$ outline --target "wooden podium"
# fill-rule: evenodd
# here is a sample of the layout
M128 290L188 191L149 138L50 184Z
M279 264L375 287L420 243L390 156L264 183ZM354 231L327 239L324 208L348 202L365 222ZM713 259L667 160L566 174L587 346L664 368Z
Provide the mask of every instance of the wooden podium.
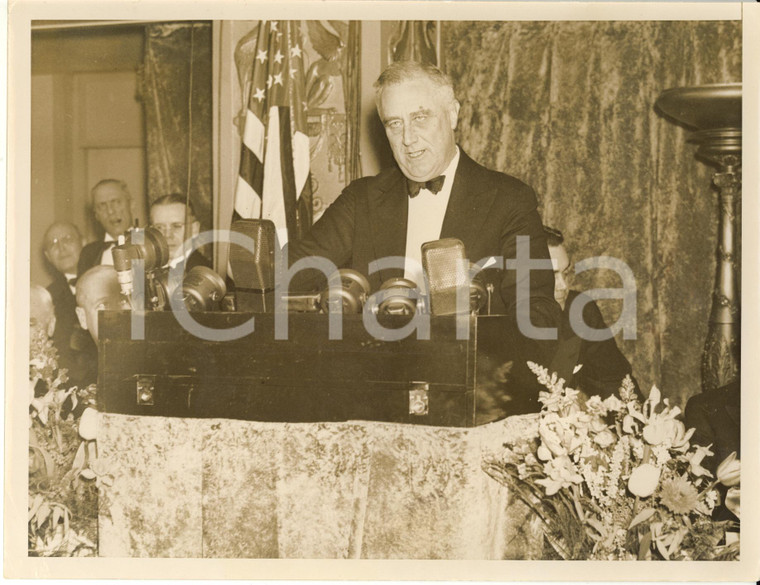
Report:
M273 315L257 315L253 334L231 342L202 341L181 328L170 313L146 314L143 340L130 340L130 313L101 313L98 449L104 472L114 479L105 489L99 522L99 555L108 557L462 559L540 558L542 537L532 513L482 470L483 458L500 452L505 442L537 434L537 415L504 416L528 407L532 401L520 398L510 361L517 357L502 317L475 317L468 321L469 339L457 341L453 319L437 318L431 324L431 340L380 341L368 338L358 314L344 320L343 340L328 341L326 315L290 315L291 341L273 340ZM193 316L209 326L240 324L249 314L201 313Z

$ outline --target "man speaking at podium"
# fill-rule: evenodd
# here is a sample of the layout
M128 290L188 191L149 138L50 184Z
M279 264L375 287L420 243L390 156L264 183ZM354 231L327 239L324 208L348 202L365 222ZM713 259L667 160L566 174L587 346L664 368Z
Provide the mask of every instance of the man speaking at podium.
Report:
M518 236L529 236L530 259L550 260L534 190L516 178L486 169L472 160L456 143L455 133L460 105L455 98L451 80L435 66L409 61L392 63L380 76L375 84L377 108L397 164L373 177L362 178L351 183L327 210L305 238L289 245L289 262L312 256L327 258L340 268L351 268L367 276L373 292L387 279L404 276L423 286L424 280L420 272L421 244L441 238L457 238L463 242L468 259L474 263L493 256L507 261L516 258ZM501 272L500 294L494 295L491 313L529 316L532 327L556 327L560 320L560 308L554 299L554 275L549 263L545 269L515 270L513 264ZM557 343L550 339L531 343L526 357L548 366ZM391 257L405 257L404 266L368 273L371 261ZM305 287L315 279L314 272L304 271L294 277L291 285ZM517 296L517 279L530 284L528 300Z

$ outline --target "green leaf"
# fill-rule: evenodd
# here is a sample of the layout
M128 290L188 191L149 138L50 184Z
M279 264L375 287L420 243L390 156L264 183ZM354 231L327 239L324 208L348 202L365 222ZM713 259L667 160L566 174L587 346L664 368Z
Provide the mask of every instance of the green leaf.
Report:
M638 560L646 560L647 554L651 545L652 539L651 531L647 531L645 535L641 538L639 546L638 556Z
M28 521L31 521L33 519L44 500L40 494L36 494L32 500L29 509Z
M50 507L47 502L43 502L39 507L36 514L37 518L37 523L41 526L49 516L51 511Z
M628 528L629 530L634 527L638 525L652 517L657 510L653 508L646 508L638 513L632 520Z
M84 467L85 463L85 446L84 442L80 443L80 444L72 464L72 469L80 469Z
M670 558L667 547L666 546L662 539L657 539L655 542L657 548L661 555L663 556L664 560L670 560Z

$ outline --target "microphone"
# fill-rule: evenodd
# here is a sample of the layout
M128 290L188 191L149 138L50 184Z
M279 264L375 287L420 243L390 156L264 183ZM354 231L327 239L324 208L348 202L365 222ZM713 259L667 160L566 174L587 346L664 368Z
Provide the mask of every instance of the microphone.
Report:
M383 299L373 308L373 312L384 315L400 315L413 316L418 310L422 310L424 306L424 302L416 283L406 278L392 278L387 280L381 285L380 290L385 292L381 293Z
M134 260L142 259L144 263L145 274L147 282L146 290L153 310L163 308L166 300L165 291L160 283L156 283L155 272L169 262L169 250L167 241L157 229L149 227L145 229L135 229L129 232L124 242L121 241L124 236L120 236L120 242L112 251L113 260L122 294L132 303L133 284L132 265ZM134 239L141 239L142 243L135 243Z
M253 251L237 244L230 247L229 260L231 275L235 283L236 306L239 311L266 312L273 312L273 293L275 285L275 253L279 249L275 226L272 221L261 219L241 219L233 222L230 230L253 239Z
M457 313L457 291L469 287L468 269L470 263L466 260L464 245L461 240L454 238L445 238L423 244L421 248L423 269L427 283L430 314L435 315L451 315Z
M470 283L469 288L470 310L471 314L476 315L480 314L484 307L487 307L486 314L490 314L491 310L491 294L493 291L493 285L488 283L482 272L478 271L479 267L474 264L470 264Z
M177 293L184 302L186 309L191 312L198 311L210 311L215 309L218 302L226 295L226 286L224 280L213 270L205 266L196 266L187 272L183 280L181 289L177 289Z
M352 269L340 269L338 273L341 283L341 288L337 290L338 294L336 299L332 298L330 285L321 293L320 304L322 311L326 313L361 313L370 290L370 286L366 277L357 271Z

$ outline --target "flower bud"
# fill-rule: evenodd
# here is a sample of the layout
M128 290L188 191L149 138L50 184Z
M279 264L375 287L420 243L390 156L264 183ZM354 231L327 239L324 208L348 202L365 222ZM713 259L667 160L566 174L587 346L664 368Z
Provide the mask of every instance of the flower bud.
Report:
M720 463L717 469L716 474L717 480L724 485L728 487L737 486L740 482L740 472L741 468L740 461L737 457L736 452L733 452Z
M642 498L649 497L655 490L659 482L661 472L659 468L651 464L645 463L633 470L629 479L628 488L632 494Z
M731 487L728 491L725 498L725 506L738 518L740 518L740 489L736 487Z
M84 441L95 440L97 432L97 412L95 409L87 407L84 411L81 416L79 424L79 435Z

